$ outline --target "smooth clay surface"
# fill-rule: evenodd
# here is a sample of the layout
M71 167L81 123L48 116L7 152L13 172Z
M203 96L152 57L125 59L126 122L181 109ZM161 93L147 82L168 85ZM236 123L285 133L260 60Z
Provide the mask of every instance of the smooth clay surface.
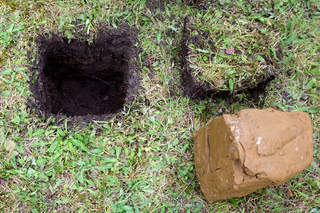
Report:
M257 110L259 109L245 109L236 114L227 114L217 117L210 121L208 125L199 129L194 136L195 146L195 164L202 191L207 200L212 201L244 196L266 186L283 184L288 180L307 167L312 161L313 150L312 129L312 123L309 115L303 112L282 112L271 109Z

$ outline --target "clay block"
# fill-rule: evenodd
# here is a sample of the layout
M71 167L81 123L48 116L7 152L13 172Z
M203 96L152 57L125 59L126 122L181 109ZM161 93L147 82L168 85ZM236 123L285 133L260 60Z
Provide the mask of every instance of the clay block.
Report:
M271 109L260 110L256 109L245 109L236 114L226 114L211 120L207 126L201 128L195 133L194 138L195 164L202 191L208 201L213 201L244 196L268 185L279 185L284 183L307 167L312 161L313 150L312 127L312 123L309 115L303 112L282 112Z

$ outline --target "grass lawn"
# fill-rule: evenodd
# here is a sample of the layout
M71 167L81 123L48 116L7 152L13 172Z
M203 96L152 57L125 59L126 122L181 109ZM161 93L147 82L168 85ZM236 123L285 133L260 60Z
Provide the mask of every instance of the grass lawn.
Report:
M278 0L200 1L194 5L182 1L140 0L37 0L0 0L0 212L201 212L320 212L320 36L320 2L316 0ZM194 166L192 133L214 116L224 113L235 113L242 109L250 107L273 107L286 111L303 111L309 113L313 120L314 160L308 168L283 185L267 187L242 198L235 198L220 202L208 203L201 193ZM95 38L102 23L109 28L116 28L124 23L136 28L138 40L136 44L138 72L140 77L138 90L133 101L125 105L123 110L108 121L94 121L85 125L68 125L68 119L57 117L46 118L27 106L33 95L28 87L32 74L29 68L37 54L36 38L40 35L49 37L54 33L70 39L86 39L91 43ZM209 83L212 87L231 91L242 86L239 79L255 79L255 73L265 72L266 58L273 62L276 77L267 87L264 95L254 101L246 94L238 94L234 97L218 98L210 97L199 99L185 97L181 83L181 46L184 18L188 15L196 28L208 34L202 42L211 48L203 48L190 44L191 53L187 59L194 70L196 81Z

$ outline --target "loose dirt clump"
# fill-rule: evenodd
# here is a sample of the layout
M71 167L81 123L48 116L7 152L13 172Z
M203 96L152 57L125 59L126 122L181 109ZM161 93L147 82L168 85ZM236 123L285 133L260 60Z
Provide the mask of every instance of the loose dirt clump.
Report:
M276 38L277 32L267 25L247 18L244 14L235 10L231 13L218 12L211 8L212 10L199 12L199 15L193 14L185 18L184 24L182 44L182 64L183 68L182 77L182 84L185 95L194 98L204 98L210 96L215 96L229 97L239 93L259 93L263 92L270 81L275 77L279 59L274 52L279 52L277 44L281 43Z
M32 68L33 79L30 83L30 87L34 97L33 107L48 116L65 116L70 117L77 116L77 119L84 120L105 120L121 110L126 102L132 100L137 88L138 82L135 59L136 55L134 44L136 41L136 35L135 30L127 26L123 25L117 29L101 30L98 35L96 40L91 44L86 41L82 41L74 39L70 41L66 38L53 35L48 38L43 36L39 37L37 42L38 50L37 58L35 64Z

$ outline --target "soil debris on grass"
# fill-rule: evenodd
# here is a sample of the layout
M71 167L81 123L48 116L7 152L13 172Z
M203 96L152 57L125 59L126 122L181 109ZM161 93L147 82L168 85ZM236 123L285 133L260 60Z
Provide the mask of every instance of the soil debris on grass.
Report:
M68 42L68 39L54 35L49 37L40 36L38 39L38 60L36 65L32 69L35 79L29 83L36 102L34 107L46 114L57 115L62 114L66 116L93 116L97 119L114 114L120 111L128 100L132 99L136 91L138 83L135 61L135 52L134 43L136 39L132 29L129 28L102 30L94 43L90 44L87 42L74 39Z

